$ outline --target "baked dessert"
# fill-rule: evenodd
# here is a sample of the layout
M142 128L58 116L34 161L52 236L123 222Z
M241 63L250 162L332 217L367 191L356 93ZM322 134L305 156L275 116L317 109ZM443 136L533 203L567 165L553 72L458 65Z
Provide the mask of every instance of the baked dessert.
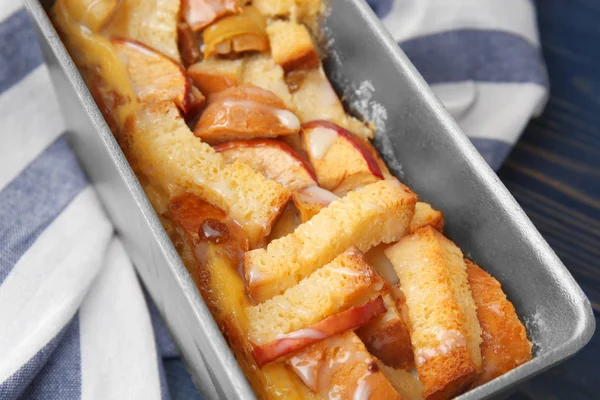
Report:
M57 0L51 14L55 25L109 125L257 396L266 399L447 399L485 383L531 359L531 345L514 308L495 279L465 258L459 248L443 235L444 216L394 177L373 145L374 125L348 114L324 72L317 40L319 16L326 9L320 0Z

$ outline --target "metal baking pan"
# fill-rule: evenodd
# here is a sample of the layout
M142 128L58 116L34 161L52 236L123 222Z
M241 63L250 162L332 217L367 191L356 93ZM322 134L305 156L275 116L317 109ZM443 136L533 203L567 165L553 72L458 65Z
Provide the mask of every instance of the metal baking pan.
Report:
M595 322L590 304L578 285L506 189L432 93L424 81L363 0L330 0L331 11L325 19L323 28L329 49L325 67L335 87L355 113L372 120L379 126L376 144L393 171L425 200L445 212L447 233L463 250L499 280L526 326L534 347L533 360L493 381L463 395L459 399L479 399L494 396L571 356L586 344L594 332ZM47 16L52 1L25 0L27 8L36 22L50 73L68 125L70 142L114 223L142 279L174 337L197 385L206 398L248 399L254 396L234 357L157 217L81 77Z

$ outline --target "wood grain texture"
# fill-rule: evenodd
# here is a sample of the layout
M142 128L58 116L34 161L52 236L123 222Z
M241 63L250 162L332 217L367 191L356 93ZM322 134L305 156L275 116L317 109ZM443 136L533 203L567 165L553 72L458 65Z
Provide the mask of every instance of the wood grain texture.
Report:
M600 3L596 0L536 0L543 54L547 64L551 87L549 103L543 115L530 123L522 138L512 152L499 174L503 181L588 295L596 312L600 312L600 48L600 30L597 23L600 18ZM541 399L600 399L600 368L597 361L600 357L600 334L596 333L587 347L571 359L524 384L511 396L510 400Z

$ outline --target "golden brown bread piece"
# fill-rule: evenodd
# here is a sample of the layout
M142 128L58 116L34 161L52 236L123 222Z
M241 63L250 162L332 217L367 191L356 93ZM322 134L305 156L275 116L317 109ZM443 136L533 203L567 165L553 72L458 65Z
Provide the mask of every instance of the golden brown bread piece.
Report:
M122 0L113 16L103 30L103 34L107 37L116 36L136 40L164 54L178 62L181 62L178 46L178 29L180 0Z
M515 309L502 290L500 283L493 277L471 261L465 259L469 283L477 310L477 315L481 326L483 341L481 345L482 361L482 373L473 384L472 387L479 386L511 370L532 359L531 349L532 345L528 340L525 328L517 316Z
M283 101L288 108L297 111L294 107L288 87L284 79L284 72L282 68L276 64L270 55L262 54L258 54L245 58L242 76L242 83L248 83L260 87L273 93Z
M431 226L439 232L443 232L444 226L444 218L442 212L434 209L427 203L419 201L415 207L415 214L411 223L410 227L410 231L413 232L425 226Z
M336 257L333 261L285 291L284 293L246 310L250 324L249 339L258 345L264 344L275 340L278 335L286 334L309 326L347 308L364 302L377 296L384 285L384 281L366 262L362 254L356 249L352 249Z
M407 369L414 368L414 358L409 334L406 326L396 306L395 301L389 293L382 295L387 308L387 312L376 320L356 330L357 334L363 342L370 353L387 365L394 368Z
M266 249L256 249L246 253L244 263L244 272L250 294L256 301L261 302L281 293L332 260L353 245L363 252L382 242L387 243L393 242L404 235L413 216L416 197L408 188L396 181L380 181L348 194L323 209L309 221L301 225L291 234L271 242Z
M414 351L416 366L423 389L423 397L430 399L445 399L457 395L474 381L481 370L481 328L477 319L476 308L468 285L466 269L462 254L459 248L432 227L428 226L418 230L387 249L386 253L398 274L408 309L409 330Z
M268 180L247 166L238 163L226 164L223 157L193 135L173 103L161 103L146 108L137 114L137 118L129 124L123 135L123 148L135 170L141 172L154 184L162 188L171 196L184 192L190 192L195 194L224 210L245 229L252 243L256 243L269 234L271 226L289 199L290 191L274 181Z
M346 333L326 339L296 354L286 362L301 378L309 388L318 394L324 399L350 399L401 400L400 396L380 370L376 359L370 355L359 338L351 330Z
M280 65L286 73L294 70L303 69L309 69L319 67L321 63L320 58L314 45L310 34L305 26L292 21L276 20L267 26L267 32L270 41L272 57L276 64Z

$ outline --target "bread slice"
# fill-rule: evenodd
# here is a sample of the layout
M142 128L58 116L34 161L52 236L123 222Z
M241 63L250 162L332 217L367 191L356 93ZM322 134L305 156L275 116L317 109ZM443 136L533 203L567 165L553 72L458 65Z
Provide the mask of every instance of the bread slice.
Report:
M356 330L357 334L371 353L385 364L394 368L407 369L414 368L414 358L409 334L406 326L400 315L400 314L392 297L389 293L383 296L387 309L386 313L368 324Z
M289 108L296 112L287 84L284 79L284 72L282 68L274 62L273 58L269 55L259 54L247 58L244 64L242 76L242 83L246 83L255 85L271 92L278 96L285 104Z
M363 255L357 249L351 249L338 256L332 261L280 295L274 297L246 310L250 324L249 338L256 344L260 345L274 341L280 335L303 329L347 308L364 302L376 297L384 286L384 281L366 262Z
M403 400L423 400L422 391L422 387L417 374L415 370L409 371L399 369L395 369L379 363L380 368L385 377L386 377L395 389L401 396Z
M309 347L297 353L287 361L287 365L298 374L308 387L325 399L359 399L400 400L401 398L392 385L382 373L376 359L370 355L358 337L351 330L347 332L324 340Z
M328 207L323 209L309 221L301 225L291 234L271 242L266 249L256 249L246 253L244 263L244 272L250 294L256 301L261 302L281 293L332 260L353 245L363 252L382 242L387 243L393 242L404 236L414 213L416 197L408 188L397 181L386 180L371 184L331 203Z
M124 134L124 150L136 170L141 172L151 181L165 190L170 197L183 192L193 193L224 210L245 229L252 243L256 243L268 234L273 223L287 202L290 196L289 190L277 183L267 179L247 166L238 163L226 164L223 157L193 135L174 104L166 102L153 105L141 110L134 121L129 124Z
M364 139L368 139L372 138L374 134L372 129L366 124L347 114L341 102L321 67L304 71L304 77L297 89L292 94L293 108L302 122L306 122L314 120L328 120L342 127Z
M207 97L213 94L237 85L242 82L243 59L233 60L212 58L198 62L188 67L187 74L192 80L195 86Z
M178 46L178 29L180 0L122 0L116 10L115 14L103 30L103 34L107 37L114 36L136 40L168 56L177 62L181 62Z
M444 399L452 397L458 394L474 381L481 370L481 330L477 317L475 305L467 280L466 266L460 249L432 227L427 226L402 239L385 251L397 272L408 309L409 320L408 325L415 356L416 367L423 387L423 396L427 398Z
M415 207L415 214L411 222L410 227L410 231L413 232L425 226L431 226L440 232L443 232L444 224L444 218L443 213L439 211L434 209L427 203L419 201Z
M267 26L267 33L269 37L272 57L276 64L280 65L286 73L295 70L316 68L320 66L321 62L311 36L308 30L304 25L296 23L292 21L276 20Z
M502 290L500 283L493 277L471 261L465 260L467 269L468 279L477 310L477 315L481 326L483 341L481 345L482 361L482 373L473 384L472 387L479 386L511 370L532 359L531 349L532 345L528 339L525 328L517 316L515 309Z

